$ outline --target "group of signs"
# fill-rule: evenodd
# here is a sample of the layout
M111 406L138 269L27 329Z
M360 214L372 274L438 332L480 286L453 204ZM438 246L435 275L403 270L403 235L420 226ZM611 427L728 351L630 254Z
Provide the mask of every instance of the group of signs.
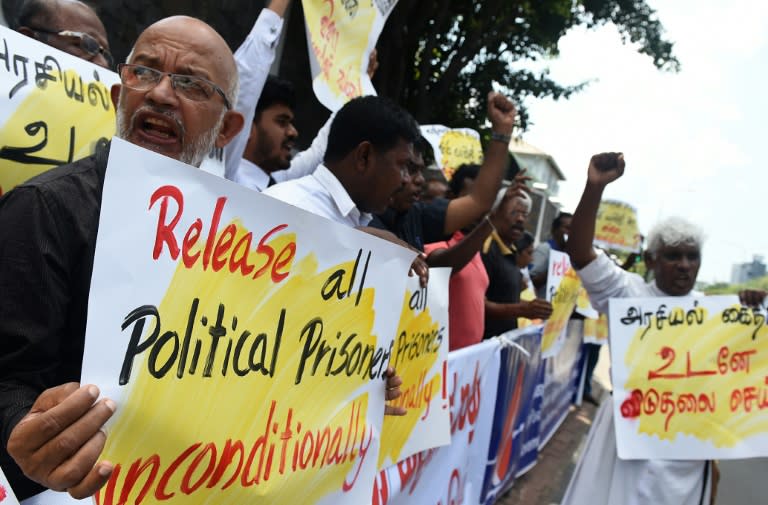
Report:
M495 418L488 399L497 397L501 365L499 340L448 356L448 273L434 270L427 290L406 275L413 256L409 251L309 214L172 160L113 138L105 183L90 300L82 381L95 384L118 404L103 457L118 465L108 485L94 498L98 504L128 501L194 503L206 500L244 502L256 495L275 502L364 503L392 488L395 473L411 504L419 481L431 493L436 485L447 485L446 500L461 495L471 504L485 499L469 477L470 469L449 463L456 457L485 466L489 447L511 454L523 447L491 444L491 429L474 429L479 420ZM733 298L626 300L611 302L610 318L616 427L621 458L738 458L767 455L768 357L765 351L765 311L742 309ZM1 28L4 65L0 65L1 101L0 189L5 192L37 173L85 155L114 134L114 111L107 92L118 76ZM370 91L363 64L394 2L304 2L313 52L318 97ZM566 323L574 309L588 317L584 334L604 342L606 324L597 317L565 255L552 252L548 291L554 314L539 331L538 351L551 362L575 348ZM423 130L447 167L481 157L477 133L432 125ZM639 247L634 211L621 203L601 209L597 240L635 250ZM394 364L404 381L399 405L409 408L406 417L384 417L386 364ZM335 50L339 34L360 28L360 57ZM553 404L570 403L570 375L546 395ZM429 460L447 461L448 478L429 477ZM0 473L0 504L12 503L14 495ZM523 390L510 387L505 408L512 409ZM502 422L501 433L523 425Z

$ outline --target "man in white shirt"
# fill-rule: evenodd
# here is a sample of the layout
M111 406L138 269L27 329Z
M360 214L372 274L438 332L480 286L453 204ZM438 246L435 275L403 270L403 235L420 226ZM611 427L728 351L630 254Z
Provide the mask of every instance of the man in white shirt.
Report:
M604 153L592 157L588 170L587 183L580 201L573 215L566 249L588 293L593 307L601 312L607 312L609 298L671 296L688 296L696 294L693 290L700 264L703 235L698 227L679 218L670 218L656 225L649 234L649 245L645 258L648 269L654 273L655 280L647 284L639 275L625 271L601 252L597 254L592 246L597 213L605 186L620 177L625 169L623 155L619 153ZM710 461L662 460L622 460L617 457L612 402L603 402L591 429L585 449L572 477L562 505L646 505L709 505L713 479Z
M407 176L408 164L413 154L413 144L420 136L418 125L409 113L386 98L371 96L355 98L339 110L331 126L324 161L313 174L273 186L263 192L268 195L313 213L346 225L356 227L368 226L374 212L384 212L393 194L403 185L403 178Z

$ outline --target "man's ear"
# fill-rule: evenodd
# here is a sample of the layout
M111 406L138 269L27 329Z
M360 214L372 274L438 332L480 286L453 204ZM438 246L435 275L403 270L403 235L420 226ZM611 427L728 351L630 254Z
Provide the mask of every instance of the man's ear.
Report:
M652 253L650 251L646 250L643 254L644 260L646 267L646 269L650 272L651 270L652 272L655 267L656 262L654 258Z
M372 160L374 154L373 149L373 145L368 141L363 141L354 149L353 153L356 171L363 172L367 170Z
M21 26L16 29L16 31L24 35L34 39L38 39L37 34L30 28L26 26Z
M228 110L225 114L221 127L217 135L215 144L217 148L222 148L228 144L242 129L244 125L244 116L239 112L232 110Z
M113 84L110 90L111 99L116 112L117 111L119 98L121 90L121 85L119 84Z

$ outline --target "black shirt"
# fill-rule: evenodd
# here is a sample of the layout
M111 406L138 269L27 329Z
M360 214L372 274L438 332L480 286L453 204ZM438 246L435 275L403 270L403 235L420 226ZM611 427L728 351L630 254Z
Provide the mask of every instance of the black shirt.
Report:
M522 274L516 263L516 256L512 254L503 254L496 242L492 240L488 252L481 255L484 264L490 281L486 293L486 298L491 301L499 303L519 303L522 286ZM484 338L490 338L501 334L507 331L517 328L517 318L501 320L485 318L485 333Z
M446 214L449 202L445 199L439 198L426 203L416 202L405 213L399 213L393 209L389 208L382 214L375 215L369 226L391 231L398 237L423 252L425 244L445 240L444 230Z
M95 155L51 170L17 187L0 198L0 442L0 464L18 498L24 499L45 489L26 478L7 453L6 448L11 431L27 413L38 396L46 389L80 379L89 292L108 148L100 148Z

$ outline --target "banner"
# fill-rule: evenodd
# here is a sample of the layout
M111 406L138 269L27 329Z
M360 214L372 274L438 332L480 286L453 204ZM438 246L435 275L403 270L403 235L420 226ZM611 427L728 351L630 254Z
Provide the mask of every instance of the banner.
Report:
M598 210L596 222L594 244L606 249L616 249L627 252L636 252L640 250L641 238L637 222L637 214L635 208L628 204L614 200L602 200Z
M618 453L622 459L718 459L763 457L768 455L768 341L765 310L742 307L734 295L707 297L679 297L616 299L610 301L609 311L614 408Z
M20 505L12 490L9 483L2 470L0 467L0 505Z
M393 339L413 252L298 209L170 159L114 138L107 168L89 304L82 382L95 384L119 405L107 428L109 435L102 457L116 464L111 480L97 495L97 503L322 503L362 503L368 500L377 469L384 404L384 374L393 349Z
M376 94L367 72L369 57L375 46L382 29L397 0L378 0L367 2L356 0L301 0L305 17L310 62L313 78L313 89L319 101L331 111L336 111L351 99L359 96Z
M565 331L566 326L574 310L586 317L598 318L598 313L592 308L586 291L583 287L580 279L570 264L569 256L565 253L550 249L546 291L547 299L552 303L553 311L545 325L542 341L542 353L545 358L556 355L566 338Z
M402 396L390 403L407 408L406 416L385 416L382 432L382 448L379 458L378 468L384 468L425 449L451 444L450 414L448 408L448 389L445 380L447 372L449 322L448 315L448 301L450 268L431 268L428 288L421 288L417 276L409 277L390 362L404 382L401 386Z
M483 479L483 467L487 458L494 412L499 369L500 344L498 339L493 339L449 353L448 365L448 382L452 441L450 445L415 454L380 472L373 489L372 505L404 505L438 503L445 504L480 504Z
M53 167L80 159L93 153L97 145L110 139L115 131L115 112L110 95L110 87L119 81L117 74L94 64L66 53L4 27L0 26L0 127L0 195L17 185Z
M608 343L608 320L606 314L599 314L599 318L584 318L584 334L583 341L590 344L603 345Z
M543 386L543 398L541 410L540 443L540 448L544 447L555 433L567 416L580 385L580 373L582 368L580 364L583 328L583 321L574 319L568 322L565 329L563 342L558 353L551 357L543 360L544 373Z
M533 410L534 396L537 389L541 364L540 342L541 338L541 326L510 331L499 337L504 345L500 357L500 370L495 412L483 486L483 504L492 505L512 486L517 475L526 469L523 465L523 454L532 450L538 455L538 421L534 423L531 414Z
M447 180L451 180L454 173L462 164L481 164L483 160L483 153L479 135L477 131L467 128L460 128L452 129L442 125L422 125L421 132L424 137L432 146L437 166L442 170Z

